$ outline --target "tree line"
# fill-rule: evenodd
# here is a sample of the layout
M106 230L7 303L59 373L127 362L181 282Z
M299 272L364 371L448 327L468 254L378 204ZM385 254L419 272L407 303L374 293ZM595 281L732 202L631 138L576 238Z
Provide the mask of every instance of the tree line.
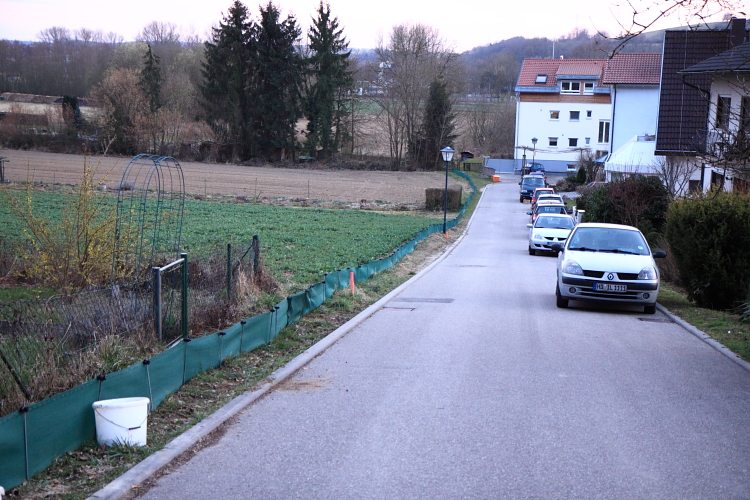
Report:
M48 146L41 141L67 141L68 149L80 147L80 137L94 138L87 146L125 155L146 152L227 161L295 159L299 156L326 159L340 152L363 155L384 154L391 169L439 168L440 148L475 149L485 154L512 153L513 104L503 100L460 103L470 70L434 28L417 23L394 26L386 39L368 53L351 51L339 21L322 1L305 37L294 16L284 17L272 2L260 7L256 17L239 0L235 1L204 43L194 34L183 35L172 23L152 22L145 26L134 43L125 43L119 35L84 29L72 32L58 26L43 31L35 43L0 40L0 91L65 96L59 126L54 138L29 135L30 117L0 115L0 134L6 147ZM82 97L96 105L96 113L78 109Z

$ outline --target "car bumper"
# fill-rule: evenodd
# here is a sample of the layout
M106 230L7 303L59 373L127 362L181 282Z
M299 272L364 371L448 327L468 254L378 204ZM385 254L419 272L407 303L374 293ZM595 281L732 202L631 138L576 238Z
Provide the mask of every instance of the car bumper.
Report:
M533 239L529 241L529 247L535 250L546 251L554 251L549 247L554 243L558 243L564 247L566 239L556 238L552 240L544 239L540 240L538 239Z
M617 302L625 302L643 304L653 304L657 301L659 290L659 281L620 281L612 282L564 275L559 278L558 283L561 296L570 300L593 300ZM594 289L595 283L608 283L627 286L627 292L598 291Z

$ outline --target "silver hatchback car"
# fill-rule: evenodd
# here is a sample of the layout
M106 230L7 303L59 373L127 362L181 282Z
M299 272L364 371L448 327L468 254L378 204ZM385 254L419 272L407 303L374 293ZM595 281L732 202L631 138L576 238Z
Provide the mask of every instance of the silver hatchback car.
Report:
M635 227L613 224L591 223L581 223L573 230L564 245L552 244L550 249L559 251L557 267L557 307L564 308L568 307L569 300L593 301L627 302L644 305L644 313L654 314L660 285L659 271L653 259L666 257L666 252L658 251L652 254L648 244L640 231Z

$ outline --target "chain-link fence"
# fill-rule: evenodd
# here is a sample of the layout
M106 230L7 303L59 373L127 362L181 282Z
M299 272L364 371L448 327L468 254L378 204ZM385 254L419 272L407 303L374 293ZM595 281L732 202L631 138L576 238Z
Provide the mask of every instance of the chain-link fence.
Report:
M237 320L262 291L275 288L274 280L262 268L258 236L244 245L228 245L226 250L188 261L188 320L185 330L182 323L183 265L165 265L159 273L160 299L157 309L154 275L150 280L43 299L0 303L0 417L32 403L37 402L89 380L100 374L115 371L161 351L187 333L192 337L200 336Z
M100 370L107 368L108 348L114 348L112 338L141 337L153 325L152 290L150 281L84 292L72 295L39 300L29 300L0 304L0 409L0 416L16 410L21 406L40 400L90 379Z

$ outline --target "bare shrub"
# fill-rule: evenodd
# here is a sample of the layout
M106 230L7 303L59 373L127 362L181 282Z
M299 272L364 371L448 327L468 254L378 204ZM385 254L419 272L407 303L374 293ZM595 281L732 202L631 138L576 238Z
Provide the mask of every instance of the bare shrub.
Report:
M97 186L104 184L109 173L99 174L101 161L94 166L87 155L84 159L83 176L72 197L67 198L59 219L54 219L48 214L39 212L34 203L33 183L27 182L26 192L20 192L7 188L3 190L12 213L23 222L30 246L21 253L26 278L63 292L68 292L107 283L112 279L112 257L114 250L114 234L116 223L116 206L106 204L107 196L97 190Z
M444 188L427 188L425 191L425 208L428 210L442 210L444 205L445 192ZM462 193L462 187L449 187L447 194L447 208L451 210L459 209L461 205Z

